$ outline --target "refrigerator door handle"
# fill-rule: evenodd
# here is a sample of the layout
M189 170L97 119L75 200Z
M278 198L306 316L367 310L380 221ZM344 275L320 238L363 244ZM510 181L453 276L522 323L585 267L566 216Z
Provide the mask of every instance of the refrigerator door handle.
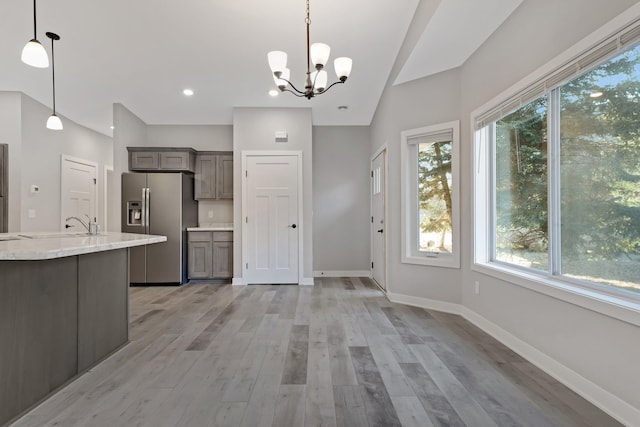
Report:
M150 188L145 188L146 194L145 201L146 199L146 206L145 213L146 217L145 221L146 227L145 233L148 234L150 233Z
M141 220L141 224L144 234L144 231L146 227L146 209L147 211L146 205L147 207L146 199L146 195L145 188L142 188L141 200L142 204Z

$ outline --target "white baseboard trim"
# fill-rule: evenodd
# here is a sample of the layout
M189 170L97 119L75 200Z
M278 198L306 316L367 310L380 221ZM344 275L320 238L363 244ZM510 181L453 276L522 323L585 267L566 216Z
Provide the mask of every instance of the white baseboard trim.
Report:
M458 304L445 302L424 298L411 296L389 292L386 293L388 299L392 302L428 309L445 312L448 313L462 315L462 306Z
M357 271L328 271L314 271L314 277L371 277L371 272L367 270Z
M527 343L480 315L466 307L461 307L463 317L541 369L623 424L630 426L635 425L640 418L640 409L636 408L594 383Z
M392 302L460 315L490 335L551 376L623 424L629 426L635 426L640 418L640 409L633 406L594 383L527 343L470 309L461 305L457 304L387 292L387 298Z
M314 278L312 277L306 277L308 278L303 278L299 285L312 286L314 285Z
M232 285L235 286L242 286L246 285L244 282L242 277L234 277L232 280Z

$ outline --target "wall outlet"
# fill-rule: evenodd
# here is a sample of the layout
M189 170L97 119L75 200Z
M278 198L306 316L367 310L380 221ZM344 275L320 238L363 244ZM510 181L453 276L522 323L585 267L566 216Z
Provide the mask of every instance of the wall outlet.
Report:
M479 281L475 281L474 286L475 284L475 294L478 295L480 294L480 285Z
M213 210L209 210L208 213L208 218L213 218L214 216L214 212Z

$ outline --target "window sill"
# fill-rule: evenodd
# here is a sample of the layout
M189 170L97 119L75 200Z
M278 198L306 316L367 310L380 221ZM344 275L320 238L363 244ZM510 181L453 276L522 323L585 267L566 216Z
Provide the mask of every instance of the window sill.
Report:
M471 269L475 271L569 303L610 317L640 327L640 301L636 301L602 293L559 280L555 280L547 276L519 270L491 263L481 264L476 262Z
M459 257L452 255L435 255L432 257L424 255L419 256L415 255L409 256L403 255L401 261L402 263L407 264L425 265L428 266L448 268L460 268L460 264Z

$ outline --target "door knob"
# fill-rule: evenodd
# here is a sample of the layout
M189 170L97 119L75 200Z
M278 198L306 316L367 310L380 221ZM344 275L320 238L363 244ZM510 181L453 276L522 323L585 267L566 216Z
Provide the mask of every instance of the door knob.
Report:
M380 230L376 230L378 231L376 232L383 233L383 229L378 229Z
M293 224L287 227L292 228L294 229L297 228L297 225L295 224Z

